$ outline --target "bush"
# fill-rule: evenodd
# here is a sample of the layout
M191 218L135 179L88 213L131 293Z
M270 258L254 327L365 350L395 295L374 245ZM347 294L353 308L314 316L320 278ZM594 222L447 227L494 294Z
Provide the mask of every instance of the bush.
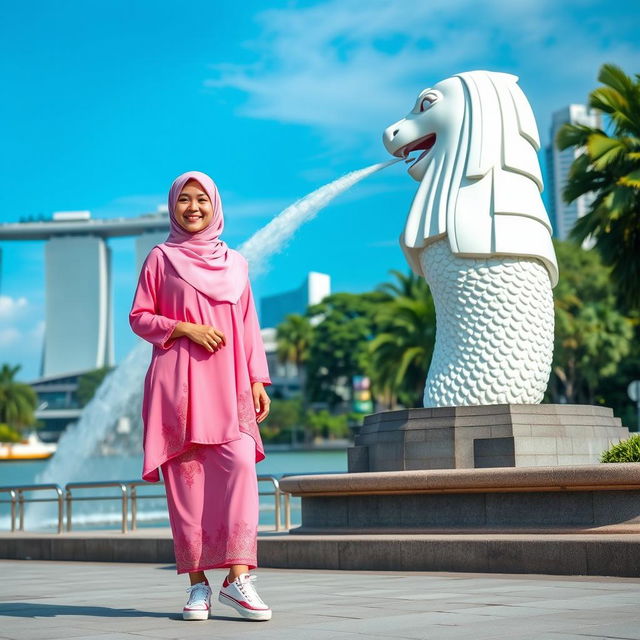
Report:
M602 453L600 461L605 463L628 462L640 462L640 434L634 434L633 436L614 445Z
M318 411L308 411L306 415L305 428L315 437L321 437L325 439L344 438L350 436L350 430L348 424L348 414L333 415L325 409Z
M0 442L21 442L22 437L19 431L11 427L5 423L0 423Z
M279 399L274 397L271 401L269 414L266 420L260 424L260 432L264 443L290 443L292 440L292 432L297 430L302 421L301 398L297 397L286 399Z

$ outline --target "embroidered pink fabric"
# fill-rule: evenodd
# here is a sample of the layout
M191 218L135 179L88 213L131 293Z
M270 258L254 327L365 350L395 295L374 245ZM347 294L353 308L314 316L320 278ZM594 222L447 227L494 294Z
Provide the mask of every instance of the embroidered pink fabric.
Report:
M190 448L191 443L218 444L239 439L242 431L252 436L256 444L256 463L265 458L264 450L253 404L252 383L259 380L266 386L271 384L266 356L249 279L237 303L212 300L181 278L158 246L151 250L142 267L129 316L130 326L135 333L154 345L150 364L145 377L142 416L144 426L142 479L151 482L159 482L159 468L162 463ZM227 343L213 353L185 336L174 339L169 338L179 321L210 325L222 331Z
M173 457L161 466L165 486L176 561L176 570L178 574L246 563L250 570L257 567L257 536L259 516L259 497L255 459L255 445L253 439L243 432L239 439L216 446L194 445L181 455Z

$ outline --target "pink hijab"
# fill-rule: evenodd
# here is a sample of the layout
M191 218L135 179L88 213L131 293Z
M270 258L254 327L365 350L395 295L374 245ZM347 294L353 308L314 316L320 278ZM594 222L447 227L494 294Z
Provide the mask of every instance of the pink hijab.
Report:
M172 184L168 198L171 229L166 241L157 245L164 253L181 278L205 295L217 301L237 302L245 288L248 278L248 264L245 258L219 238L224 226L224 220L220 196L216 185L207 174L197 171L188 171L177 177ZM191 179L198 181L209 197L213 207L213 216L208 226L197 232L190 232L181 227L175 216L175 205L184 185Z

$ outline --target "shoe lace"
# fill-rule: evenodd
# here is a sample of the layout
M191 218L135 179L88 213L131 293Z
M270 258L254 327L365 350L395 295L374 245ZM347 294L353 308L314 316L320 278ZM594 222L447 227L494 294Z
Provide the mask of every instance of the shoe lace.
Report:
M209 587L204 582L200 582L190 586L185 589L186 591L190 593L189 600L188 602L191 603L197 600L207 600L209 593Z
M249 574L243 581L237 581L238 588L248 601L253 601L258 603L264 606L267 606L264 602L260 597L255 589L253 583L257 580L257 575L253 574Z

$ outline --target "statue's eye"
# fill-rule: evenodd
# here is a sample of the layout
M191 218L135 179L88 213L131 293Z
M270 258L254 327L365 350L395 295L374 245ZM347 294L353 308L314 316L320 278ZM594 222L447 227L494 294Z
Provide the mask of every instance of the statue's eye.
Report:
M422 112L429 108L438 98L437 94L433 93L428 93L421 99L420 104L420 112Z

